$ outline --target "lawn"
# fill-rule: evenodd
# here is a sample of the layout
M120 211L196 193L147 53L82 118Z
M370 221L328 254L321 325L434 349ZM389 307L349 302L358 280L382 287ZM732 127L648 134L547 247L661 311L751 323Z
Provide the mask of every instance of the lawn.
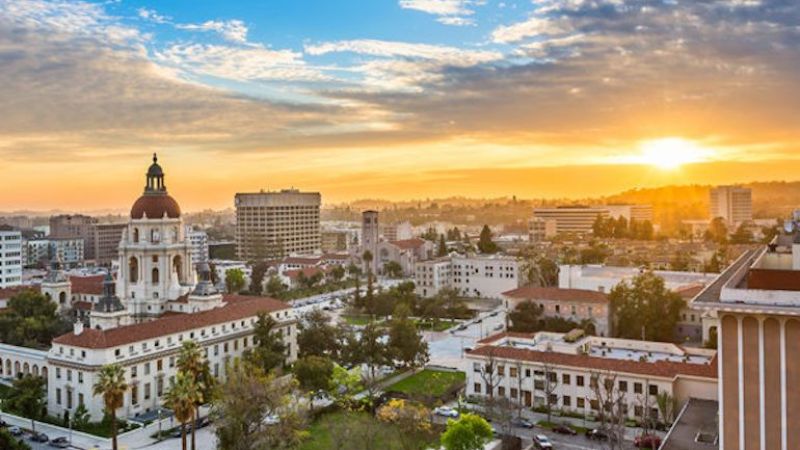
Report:
M369 316L365 315L361 316L343 315L341 317L344 321L350 325L357 326L365 326L374 319ZM380 318L376 318L374 321L377 323L381 323L384 319Z
M327 450L344 446L348 448L359 448L352 445L356 442L365 446L367 440L371 441L369 447L382 450L403 450L403 444L399 438L399 429L394 425L380 422L365 413L345 412L340 411L323 415L310 426L307 440L300 446L298 450ZM436 429L425 435L411 437L407 436L410 440L405 443L416 442L413 448L428 448L438 441L440 430Z
M430 330L439 332L448 330L459 323L458 321L450 320L441 320L436 323L429 321L418 320L416 323L417 327L421 330Z
M465 374L461 372L438 371L426 369L425 370L400 381L386 388L386 391L394 391L404 393L412 396L417 395L425 395L435 397L441 396L448 392L454 385L465 382Z

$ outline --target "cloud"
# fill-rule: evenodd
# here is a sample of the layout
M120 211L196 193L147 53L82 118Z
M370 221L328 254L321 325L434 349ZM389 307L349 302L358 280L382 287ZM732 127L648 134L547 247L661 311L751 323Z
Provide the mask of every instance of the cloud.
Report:
M444 16L437 19L438 22L446 25L459 26L475 26L475 20L471 18L460 17L454 16Z
M400 0L399 4L401 8L415 10L438 16L437 21L445 25L460 26L474 25L476 21L472 18L463 16L472 16L475 11L470 7L473 5L481 5L485 2L482 0Z
M305 46L305 52L311 55L320 55L345 52L382 57L397 57L432 60L436 60L449 65L468 66L480 63L492 61L502 58L501 52L485 50L471 50L441 45L402 42L398 41L389 41L365 39L352 40L325 42Z
M171 18L160 14L157 11L143 7L142 7L137 10L138 16L143 19L156 23L161 24L165 24L171 22Z
M538 17L534 16L524 21L509 25L501 26L497 27L491 34L492 41L496 43L513 43L518 42L526 38L538 36L560 34L569 30L563 25L558 24L557 21L546 17Z
M234 20L225 21L213 20L207 21L200 24L177 24L176 28L185 30L198 31L212 31L217 33L226 40L238 43L247 43L248 27L240 20Z

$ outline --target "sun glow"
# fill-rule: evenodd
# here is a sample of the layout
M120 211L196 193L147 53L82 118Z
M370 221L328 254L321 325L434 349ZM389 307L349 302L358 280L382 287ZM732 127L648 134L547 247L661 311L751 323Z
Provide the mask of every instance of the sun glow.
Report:
M696 143L692 141L677 137L669 137L644 141L640 145L641 156L638 158L641 163L652 165L665 170L669 170L676 169L685 164L706 161L713 151L700 146Z

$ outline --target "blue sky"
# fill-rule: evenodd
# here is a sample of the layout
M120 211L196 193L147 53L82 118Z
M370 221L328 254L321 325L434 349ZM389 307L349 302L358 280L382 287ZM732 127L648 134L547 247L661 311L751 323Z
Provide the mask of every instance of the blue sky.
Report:
M213 194L210 204L226 204L236 190L293 185L326 192L327 198L336 200L374 196L401 198L449 195L590 195L664 182L663 177L635 171L627 178L611 174L616 166L642 163L643 152L679 141L691 161L704 164L741 163L746 170L718 167L696 173L720 175L719 182L784 177L784 170L799 174L800 110L800 4L795 0L369 0L293 1L0 0L0 155L9 170L9 181L29 193L25 200L50 205L54 200L41 177L59 182L64 198L73 198L90 188L99 204L113 204L141 183L129 168L154 150L186 167L175 175L175 184L189 186L199 175ZM606 174L599 182L532 175L555 167ZM670 174L672 182L705 182L688 172ZM9 191L1 192L0 206L20 201ZM748 171L753 163L771 164L771 170Z

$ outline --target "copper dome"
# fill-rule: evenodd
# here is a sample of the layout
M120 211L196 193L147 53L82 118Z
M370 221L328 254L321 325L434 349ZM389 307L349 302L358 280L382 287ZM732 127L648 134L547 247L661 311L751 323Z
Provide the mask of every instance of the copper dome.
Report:
M180 208L177 202L169 195L143 195L133 204L130 215L134 219L141 219L145 217L152 219L161 219L166 214L168 218L179 218L181 214Z

